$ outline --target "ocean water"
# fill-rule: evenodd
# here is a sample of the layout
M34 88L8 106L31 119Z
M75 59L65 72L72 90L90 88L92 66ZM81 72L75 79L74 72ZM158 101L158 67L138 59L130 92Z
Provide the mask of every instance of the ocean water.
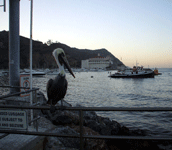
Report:
M108 71L104 72L75 72L76 79L71 76L72 75L67 74L66 77L68 81L68 88L67 93L64 99L73 105L80 104L84 106L95 107L171 107L172 101L172 68L168 69L162 68L158 71L163 74L153 77L155 78L131 79L124 79L116 78L118 79L108 77L109 73ZM117 112L113 111L106 112L97 112L100 116L108 117L117 121L121 124L131 129L140 129L147 130L150 135L159 136L172 136L172 112ZM54 78L56 75L47 75L41 78L33 78L33 85L38 88L46 95L46 84L50 78Z

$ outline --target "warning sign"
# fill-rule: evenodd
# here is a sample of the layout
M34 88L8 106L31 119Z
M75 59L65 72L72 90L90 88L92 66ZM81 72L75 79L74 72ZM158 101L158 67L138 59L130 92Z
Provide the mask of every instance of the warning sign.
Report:
M20 86L23 87L28 87L26 88L30 87L30 75L20 75ZM20 94L21 97L27 96L31 94L28 93L23 93L25 94ZM23 92L28 90L30 89L20 89L20 92Z
M26 111L12 110L0 110L0 128L7 129L15 129L26 130L27 128L27 116Z

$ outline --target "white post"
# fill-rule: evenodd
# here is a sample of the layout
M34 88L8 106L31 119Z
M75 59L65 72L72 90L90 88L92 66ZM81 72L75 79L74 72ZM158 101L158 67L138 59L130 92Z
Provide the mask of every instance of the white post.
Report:
M32 19L33 13L32 15L33 7L33 0L31 0L30 11L30 89L32 89ZM30 105L32 105L32 100L33 102L32 98L33 100L32 91L30 94ZM31 120L33 120L33 111L31 108Z

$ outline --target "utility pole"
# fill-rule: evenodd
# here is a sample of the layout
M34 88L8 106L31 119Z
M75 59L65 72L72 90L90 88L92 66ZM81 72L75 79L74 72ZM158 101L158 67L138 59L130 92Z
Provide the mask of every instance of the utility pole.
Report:
M33 16L33 0L31 0L30 11L30 89L32 89L32 22L33 18L32 20ZM33 99L32 91L30 94L30 104L31 106L33 102L32 97ZM31 108L31 120L33 120L33 111Z
M19 86L20 84L20 46L19 29L19 0L9 0L9 76L10 86ZM19 92L19 88L11 88L10 90L10 94L11 93Z

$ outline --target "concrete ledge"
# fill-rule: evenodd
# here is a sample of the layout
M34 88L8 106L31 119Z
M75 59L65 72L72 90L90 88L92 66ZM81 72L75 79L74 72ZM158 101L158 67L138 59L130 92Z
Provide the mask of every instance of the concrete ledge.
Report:
M32 149L37 150L42 150L43 148L43 144L45 137L46 136L40 136L26 135L14 134L10 134L0 139L0 149L3 150L34 150ZM40 129L40 128L38 129L42 132L46 131L47 130L42 128ZM30 128L30 130L33 130L33 128Z

